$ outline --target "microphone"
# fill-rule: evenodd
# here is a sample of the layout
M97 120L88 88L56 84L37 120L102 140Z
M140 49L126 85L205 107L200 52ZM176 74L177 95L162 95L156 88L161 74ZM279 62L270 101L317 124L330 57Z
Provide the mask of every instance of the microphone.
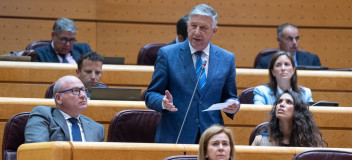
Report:
M201 76L204 71L207 61L205 59L202 63L202 67L200 75L198 76L196 84L194 89L193 92L192 96L187 109L185 116L183 120L183 122L181 126L181 128L178 135L176 142L177 145L179 140L179 139L183 129L184 124L186 119L191 105L194 98L195 93L198 87L198 84Z

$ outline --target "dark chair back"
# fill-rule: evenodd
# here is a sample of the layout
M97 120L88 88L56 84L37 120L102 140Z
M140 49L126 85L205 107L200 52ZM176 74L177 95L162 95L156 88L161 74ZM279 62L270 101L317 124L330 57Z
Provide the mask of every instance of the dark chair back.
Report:
M51 41L46 40L43 40L39 41L35 41L31 43L27 46L25 50L33 50L37 48L42 46L46 46L50 44Z
M295 157L291 160L352 160L352 152L341 151L337 150L312 150L308 151L302 152L294 156Z
M110 142L133 142L154 143L156 130L160 119L160 113L153 110L123 110L116 114L111 121L109 127L107 141Z
M25 142L24 133L25 128L29 117L30 112L24 112L17 114L10 118L7 122L5 126L3 138L2 147L2 159L5 160L16 160L17 156L17 150L19 146Z
M40 41L35 41L28 45L24 51L22 55L23 56L31 56L31 61L32 61L38 58L37 54L34 51L34 49L39 48L37 47L45 46L49 45L51 41L47 40L42 40Z
M157 58L157 54L159 49L167 44L161 43L149 43L141 48L138 55L137 65L154 65Z
M266 49L261 51L257 54L257 55L254 62L254 68L256 68L256 67L260 61L260 60L262 57L270 55L275 53L280 50L278 49Z
M165 160L197 160L197 155L173 155L175 156L170 156L164 159Z
M55 83L52 83L47 89L45 94L45 98L52 98L53 96L53 90Z
M264 122L260 124L255 127L252 131L249 138L249 145L253 145L252 144L256 136L262 134L260 133L264 133L267 132L266 128L269 123L268 122Z
M241 104L254 104L253 98L254 100L254 95L253 90L254 92L254 87L250 87L252 88L248 88L242 91L239 96L239 100Z

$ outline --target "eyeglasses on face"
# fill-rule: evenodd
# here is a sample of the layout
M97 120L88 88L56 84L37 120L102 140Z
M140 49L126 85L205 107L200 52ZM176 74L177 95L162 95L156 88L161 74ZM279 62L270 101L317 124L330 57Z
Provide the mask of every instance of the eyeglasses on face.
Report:
M85 95L88 91L88 89L84 87L80 88L73 88L61 91L57 92L60 93L64 93L70 91L72 91L72 94L75 95L80 95L81 91L85 93Z
M60 41L64 44L66 44L68 42L71 44L75 43L77 41L76 38L72 38L68 39L69 38L61 37L57 36Z

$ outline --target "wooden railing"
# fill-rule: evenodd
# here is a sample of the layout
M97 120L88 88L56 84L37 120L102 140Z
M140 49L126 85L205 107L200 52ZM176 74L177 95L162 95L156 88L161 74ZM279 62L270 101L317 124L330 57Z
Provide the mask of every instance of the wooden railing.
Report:
M0 61L0 97L15 97L38 98L44 97L46 89L59 78L65 75L76 75L75 70L78 66L71 64L43 63L17 62L8 62ZM352 85L348 85L352 82L352 72L336 71L298 71L298 84L312 89L313 95L313 100L318 101L323 100L327 101L338 102L340 106L352 106ZM132 87L146 89L152 79L152 75L154 70L153 66L123 65L103 65L103 71L101 81L107 84L111 87ZM236 68L236 82L238 90L238 95L246 88L252 87L269 82L268 70L264 69L252 69Z
M97 160L95 159L104 160L116 159L127 160L161 160L167 157L177 155L198 155L198 145L180 144L166 144L144 143L145 144L137 143L118 143L96 142L46 142L40 143L24 144L19 147L17 160L45 160L49 159L54 160L79 160L83 159L88 160ZM257 159L264 160L272 160L276 159L285 160L290 160L297 154L306 151L318 149L321 150L326 150L323 148L287 147L257 147L237 145L235 147L236 160L253 160ZM333 150L340 150L350 152L352 152L352 149L333 148Z
M352 148L352 122L352 107L311 107L314 118L323 135L323 137L327 142L329 147L344 148ZM236 144L239 145L248 145L249 136L253 128L257 125L265 121L267 114L271 108L271 106L259 105L250 105L242 104L239 112L235 115L234 120L230 120L226 115L223 114L225 126L229 127L234 132ZM128 109L148 109L143 101L108 101L90 100L88 103L88 109L81 114L87 116L100 123L105 126L106 137L107 135L110 122L114 115L120 111ZM3 131L7 120L14 115L21 112L30 112L34 107L39 105L50 106L55 106L53 99L22 98L16 98L0 97L0 145L2 142Z

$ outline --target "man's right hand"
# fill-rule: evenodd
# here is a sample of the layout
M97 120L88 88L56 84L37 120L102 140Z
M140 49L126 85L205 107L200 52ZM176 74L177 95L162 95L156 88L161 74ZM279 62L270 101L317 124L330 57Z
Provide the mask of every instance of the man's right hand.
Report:
M162 101L163 105L166 110L174 112L179 110L173 105L173 98L171 94L167 89L165 92L165 95Z

